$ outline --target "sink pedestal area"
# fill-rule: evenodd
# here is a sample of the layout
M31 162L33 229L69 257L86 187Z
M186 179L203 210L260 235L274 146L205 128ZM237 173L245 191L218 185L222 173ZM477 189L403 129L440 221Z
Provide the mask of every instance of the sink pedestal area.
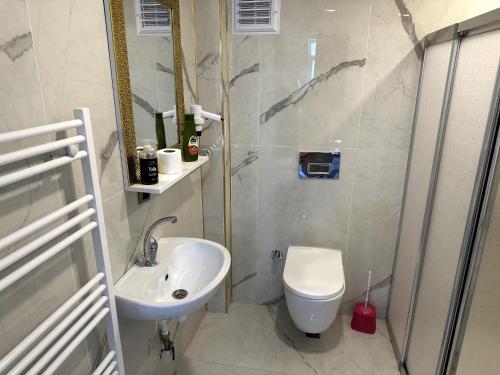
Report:
M211 241L201 239L181 238L163 238L158 241L158 251L156 263L153 267L147 267L135 265L121 278L115 286L115 294L118 313L123 318L142 320L162 320L170 318L176 318L181 321L185 319L189 313L198 309L205 304L213 297L229 271L231 258L228 250L223 246Z

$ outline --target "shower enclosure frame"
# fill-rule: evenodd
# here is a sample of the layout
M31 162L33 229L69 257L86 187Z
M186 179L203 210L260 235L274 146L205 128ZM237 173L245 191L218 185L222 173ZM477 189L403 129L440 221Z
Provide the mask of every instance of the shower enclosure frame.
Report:
M490 191L500 177L500 173L495 173L499 146L497 138L500 118L500 63L486 128L470 205L453 288L450 307L440 353L436 374L454 374L458 356L457 352L463 340L465 325L470 307L474 287L479 267L487 224L484 219L488 217ZM429 46L449 41L453 41L438 130L422 228L416 263L409 310L403 345L401 353L395 344L396 341L388 319L387 327L400 368L401 373L408 375L406 365L422 271L434 200L449 112L461 42L464 38L494 30L500 29L500 8L466 21L446 27L428 35L422 41L424 53L420 75L408 160L402 207L393 270L393 275L396 267L403 213L407 190L407 184L420 100L421 87L426 58L426 51ZM391 303L392 290L387 304Z
M455 304L450 312L447 342L447 346L443 348L441 356L441 372L445 374L455 374L461 347L465 333L465 329L473 299L474 291L480 268L480 264L484 250L485 241L489 226L489 220L494 204L494 192L500 181L500 171L496 169L499 165L499 157L500 141L498 137L500 129L500 63L495 88L495 95L493 99L489 122L492 126L492 133L487 145L483 145L483 150L486 149L485 161L485 169L478 187L478 194L477 206L470 213L470 230L471 234L463 251L462 263L457 274L455 297Z

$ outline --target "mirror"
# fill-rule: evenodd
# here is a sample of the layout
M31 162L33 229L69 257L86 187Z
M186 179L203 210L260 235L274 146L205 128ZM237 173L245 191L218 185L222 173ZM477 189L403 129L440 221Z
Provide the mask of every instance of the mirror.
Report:
M179 9L179 0L109 0L108 31L114 66L115 96L118 102L117 120L120 126L124 166L128 179L128 185L138 182L137 151L147 140L154 140L160 148L169 147L179 143L182 124L183 114L182 52L180 40Z

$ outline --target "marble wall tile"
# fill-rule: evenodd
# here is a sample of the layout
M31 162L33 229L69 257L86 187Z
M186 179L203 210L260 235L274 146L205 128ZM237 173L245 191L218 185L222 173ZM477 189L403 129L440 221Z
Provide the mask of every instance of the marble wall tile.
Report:
M162 43L160 43L155 56L156 67L156 87L158 98L158 110L163 112L166 111L171 110L176 106L175 89L175 79L173 61L173 46L171 40L171 36L162 37ZM166 142L167 146L173 145L178 143L178 139L177 124L170 120L164 121L164 123Z
M181 206L180 209L180 217L183 236L199 238L204 238L203 226L202 203L201 172L199 169L186 177L179 185ZM161 200L164 204L160 206L160 216L163 215L168 216L168 209L164 210L163 206L168 200Z
M185 0L179 2L180 6L180 15L181 33L181 41L183 53L183 73L184 95L184 104L187 111L189 111L191 104L197 104L198 100L198 90L196 76L196 45L195 22L195 0Z
M258 126L259 108L259 98L260 44L258 36L245 36L233 35L231 41L231 52L229 89L231 98L236 100L231 100L230 114L231 118L231 144L244 144L257 145L259 140L259 130Z
M33 126L33 123L45 123L46 119L41 88L38 78L38 73L33 46L33 40L29 22L27 7L25 2L13 0L7 0L0 3L0 81L2 89L0 93L0 107L2 130L6 131ZM20 86L19 82L24 82Z
M238 301L252 303L256 301L258 239L258 192L259 170L259 154L257 146L231 145L231 159L232 163L231 174L231 192L232 200L231 205L232 243L232 270L233 298Z
M153 197L143 204L139 205L135 194L123 193L118 194L104 202L105 217L114 282L118 281L121 276L128 270L142 253L143 249L143 239L146 231L153 222L165 216L178 216L178 222L172 225L168 223L161 225L155 230L154 235L159 236L170 236L203 237L203 224L201 214L201 203L200 172L198 171L179 182L162 195Z
M1 118L0 131L7 131L72 118L72 107L89 106L91 111L100 175L113 277L117 281L141 250L142 237L147 225L157 218L171 214L179 214L179 223L174 226L163 226L157 231L163 235L203 237L200 172L191 175L162 196L154 197L143 205L138 205L136 195L124 192L123 187L104 19L103 3L96 0L86 2L50 0L44 2L28 1L29 11L24 1L7 0L0 4L0 78L2 89L0 93ZM40 271L25 278L13 289L0 297L9 303L2 304L0 331L8 337L0 346L0 356L4 354L32 328L26 321L37 325L95 272L91 241L86 237L64 255L59 256L46 263ZM76 165L72 168L63 168L52 174L45 174L42 179L29 181L9 189L2 189L0 203L2 236L36 220L55 208L74 200L83 190L81 168ZM149 370L153 373L174 373L170 360L159 361L156 349L157 334L150 325L143 331L152 333L147 337L133 334L145 328L140 323L131 321L121 327L122 338L127 337L130 342L123 341L124 348L131 344L133 350L144 346L152 356L134 356L127 352L128 366ZM83 374L90 373L101 339L93 336L65 363L61 373ZM187 322L181 325L177 335L179 355L184 351L205 312L204 308L190 316ZM136 358L139 362L130 364L130 358Z
M351 33L354 35L366 34L369 26L368 20L370 13L371 0L361 0L352 2L348 2L340 0L308 0L306 7L303 1L299 0L287 0L282 2L280 30L280 34L307 33L319 33L328 34ZM326 12L327 9L335 9L335 12Z
M195 11L196 23L196 54L197 58L196 75L198 86L199 102L205 110L220 114L227 118L223 111L225 104L223 98L222 68L223 62L221 55L221 35L220 30L222 26L219 17L219 0L196 1ZM211 161L202 168L204 230L205 238L230 247L225 241L224 214L224 181L223 150L224 144L222 124L214 121L206 121L201 138L201 149L210 156ZM208 310L219 312L225 311L225 288L221 287L214 298L208 304Z
M265 302L282 295L282 274L284 261L276 268L269 257L273 249L281 249L285 254L290 245L325 247L345 251L346 247L355 155L355 150L341 149L342 156L340 180L302 180L297 177L299 148L294 147L277 147L259 146L259 242L258 269L258 302Z
M490 11L497 9L499 5L497 0L484 0L480 1L472 0L462 0L458 2L454 0L442 0L438 1L430 0L407 0L403 1L397 1L404 4L411 11L415 24L416 33L418 37L422 38L427 34L458 22L464 21Z
M46 123L46 119L42 88L40 84L27 5L23 2L8 0L0 5L0 93L0 132L16 130ZM0 307L0 331L5 335L0 345L0 357L5 354L37 325L53 311L54 304L61 304L76 290L76 285L71 253L80 251L76 243L72 248L48 261L36 271L26 276L0 295L1 302ZM57 188L61 182L61 172L46 173L39 179L31 179L0 189L0 200L1 224L0 237L7 235L40 218L60 206L63 196ZM24 167L47 161L47 155L21 163L17 163L4 169L11 171ZM34 144L34 139L2 145L2 152L14 151L21 146L25 147ZM74 364L88 371L88 360L86 351L74 354ZM13 247L2 252L1 259L35 237L31 236ZM37 142L54 140L54 136L45 136L36 138Z
M104 212L105 216L106 230L110 237L108 244L112 271L113 281L116 283L120 278L134 263L137 258L141 255L142 249L142 241L148 224L153 223L152 213L154 209L153 199L141 205L137 205L137 197L123 192L109 199L104 202Z
M272 249L286 250L289 245L294 244L339 248L343 250L347 288L341 312L351 313L353 304L365 291L367 266L373 267L377 284L372 296L379 310L379 316L384 316L390 281L402 189L413 116L421 52L415 45L417 39L412 21L402 17L401 2L389 0L352 2L315 0L306 4L297 0L282 2L280 35L233 36L231 40L232 77L242 68L242 62L258 64L259 71L248 74L231 89L231 109L242 113L231 126L233 147L243 144L254 144L256 135L259 154L258 220L257 291L256 300L261 303L281 296L283 264L273 268L269 254ZM343 152L340 181L332 182L339 191L332 190L330 181L300 181L295 178L297 152L306 149L332 150L340 147ZM235 212L236 203L246 198L244 193L234 189L232 204ZM253 128L255 106L259 115L257 132ZM233 232L244 231L233 220ZM237 245L233 250L236 258L240 250ZM251 103L255 94L258 98L258 104ZM246 114L240 108L249 108ZM235 87L240 83L241 91Z
M370 25L365 82L364 83L364 97L359 137L359 147L368 148L405 148L409 146L417 90L419 71L421 60L421 49L416 47L414 37L403 27L401 13L395 1L391 0L381 0L373 3Z
M208 153L210 158L209 162L202 166L201 177L203 189L202 190L203 200L203 231L205 239L211 240L226 246L225 239L224 218L225 216L224 207L223 170L222 142L222 138L219 138L204 149L212 150ZM224 286L222 286L217 293L208 304L209 310L215 312L221 312L225 311ZM212 122L212 126L220 127L219 123Z
M119 156L110 69L104 18L95 16L104 14L102 2L96 1L85 2L58 0L43 1L28 1L30 12L33 38L36 49L41 82L48 121L59 121L73 117L72 108L85 106L90 108L93 124L94 138L100 172L100 182L103 199L112 196L123 189L123 181ZM83 18L89 22L81 22Z
M196 2L195 10L196 24L196 42L197 70L196 74L199 84L198 88L200 101L207 110L220 113L221 109L221 67L220 44L219 5L218 0L207 0Z
M197 76L200 102L205 110L221 114L221 72L220 45L218 11L218 0L196 2L195 12L197 27L197 44L196 48L197 62ZM224 244L223 219L223 202L222 135L222 127L220 123L207 120L204 125L201 141L201 148L208 151L211 161L202 168L203 197L205 232L205 238Z
M394 255L399 219L405 174L405 168L408 151L403 149L383 150L373 149L359 150L355 165L355 171L346 264L346 290L343 303L345 312L352 311L353 302L359 300L365 292L368 270L373 270L373 292L371 300L377 308L379 316L385 316L385 312L392 271L392 262Z
M318 147L331 147L340 143L342 147L355 147L358 133L359 116L362 96L366 46L366 35L338 35L305 33L297 34L262 37L260 45L260 90L259 143L265 145L276 145Z
M210 161L202 167L203 204L204 238L221 244L225 246L224 217L224 201L223 178L222 146L217 146L220 147L209 153ZM224 286L221 286L216 294L208 304L209 311L217 312L221 312L225 311L225 297Z
M204 228L205 238L219 243L224 244L223 209L224 199L222 187L222 151L219 149L210 153L210 161L202 167L203 195Z

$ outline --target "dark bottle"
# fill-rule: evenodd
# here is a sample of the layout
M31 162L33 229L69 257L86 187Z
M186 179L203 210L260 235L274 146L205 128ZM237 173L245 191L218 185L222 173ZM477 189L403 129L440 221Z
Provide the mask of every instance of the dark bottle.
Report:
M199 146L193 114L185 114L184 130L183 137L183 156L185 161L188 162L197 161L198 159Z
M156 134L158 149L161 149L166 148L166 142L165 129L163 119L163 113L155 113L155 126Z
M146 140L145 144L139 154L140 174L140 179L141 183L146 185L150 185L158 183L158 165L157 161L156 148L151 140Z

